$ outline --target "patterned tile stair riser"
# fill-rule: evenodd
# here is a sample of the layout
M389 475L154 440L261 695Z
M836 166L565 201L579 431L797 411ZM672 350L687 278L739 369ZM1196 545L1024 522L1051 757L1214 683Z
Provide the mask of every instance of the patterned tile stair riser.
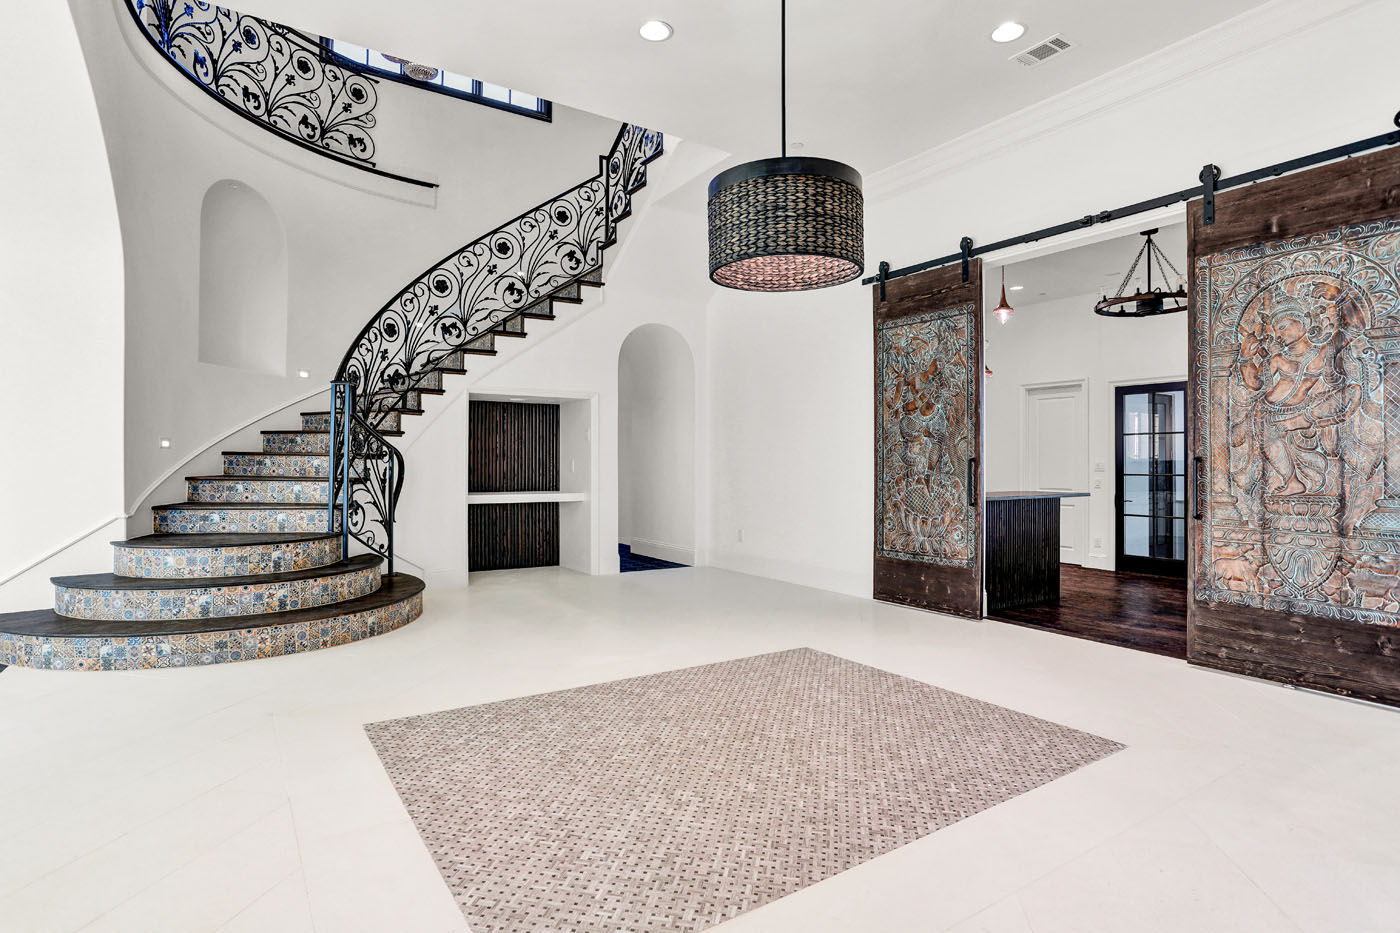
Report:
M232 476L257 476L312 477L329 475L330 457L311 455L271 455L255 453L224 453L224 474Z
M329 482L294 477L288 478L262 479L254 481L233 478L189 480L187 486L189 501L217 503L222 502L311 503L325 504L329 497Z
M118 590L81 589L55 586L55 612L69 618L112 621L217 618L301 609L345 601L374 592L380 586L380 569L376 566L351 573L280 583L198 587L186 589Z
M338 538L323 538L311 540L230 547L147 547L115 546L114 573L123 576L156 579L237 576L304 570L324 566L340 560L340 542Z
M327 453L329 449L329 433L270 432L262 435L262 447L265 452L292 453Z
M329 418L329 413L303 413L302 418L302 431L328 432L330 427ZM397 431L401 429L401 416L399 412L388 412L383 414L383 421L376 424L376 429L382 431Z
M363 612L310 621L210 632L181 634L67 638L0 633L0 664L64 671L114 671L195 666L267 658L337 646L390 632L418 618L422 611L421 592L405 600Z
M159 533L226 533L327 532L327 509L323 506L289 507L270 505L266 508L168 508L154 510L154 532ZM339 515L334 527L339 530Z

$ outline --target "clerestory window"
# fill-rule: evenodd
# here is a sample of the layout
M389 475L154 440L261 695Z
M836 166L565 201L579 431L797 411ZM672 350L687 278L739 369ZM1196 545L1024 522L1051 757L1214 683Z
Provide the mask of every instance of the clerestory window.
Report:
M547 121L552 119L552 107L549 101L521 91L493 84L435 67L418 64L342 40L323 37L322 44L331 58L341 64L376 76Z

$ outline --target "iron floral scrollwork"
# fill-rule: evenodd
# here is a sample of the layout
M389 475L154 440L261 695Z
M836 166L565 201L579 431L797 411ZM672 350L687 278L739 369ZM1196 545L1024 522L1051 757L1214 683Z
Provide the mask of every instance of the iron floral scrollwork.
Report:
M353 424L348 462L337 447L335 470L349 475L346 527L361 543L383 554L392 550L393 511L403 479L402 456L377 430L417 387L436 388L439 370L459 364L459 352L534 307L601 270L604 250L615 242L615 224L630 213L632 196L645 182L647 164L663 153L663 134L625 123L594 176L458 249L411 281L366 324L343 358L334 384L352 397Z
M173 63L224 104L283 135L347 161L372 168L376 147L371 131L376 124L374 110L378 99L374 79L323 60L319 44L288 27L199 0L126 0L145 34Z

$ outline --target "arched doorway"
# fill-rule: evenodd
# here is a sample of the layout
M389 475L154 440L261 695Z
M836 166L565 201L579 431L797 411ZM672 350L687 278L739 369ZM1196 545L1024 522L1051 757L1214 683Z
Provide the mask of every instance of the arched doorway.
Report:
M629 333L618 354L618 530L620 561L624 571L695 564L695 369L693 355L685 339L673 328L660 324L646 324Z

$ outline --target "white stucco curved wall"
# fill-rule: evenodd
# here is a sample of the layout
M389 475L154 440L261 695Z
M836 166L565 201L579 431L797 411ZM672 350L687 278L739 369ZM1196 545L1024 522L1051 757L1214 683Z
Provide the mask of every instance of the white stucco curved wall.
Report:
M112 177L88 74L67 4L43 3L28 8L0 36L0 125L7 128L0 150L0 396L6 400L5 440L0 447L0 582L68 543L91 535L96 543L0 585L0 611L42 607L53 599L48 574L111 568L105 526L121 527L123 468L123 255Z

